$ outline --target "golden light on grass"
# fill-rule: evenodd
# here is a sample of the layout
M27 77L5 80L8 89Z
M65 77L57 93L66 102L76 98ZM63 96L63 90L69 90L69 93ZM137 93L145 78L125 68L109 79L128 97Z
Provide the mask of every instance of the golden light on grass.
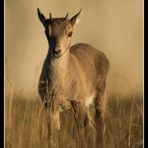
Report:
M142 148L143 144L143 77L143 8L143 4L141 0L136 0L132 1L126 0L122 1L116 0L99 1L97 0L91 1L85 0L75 1L75 2L64 0L60 2L56 0L32 1L17 1L5 0L5 34L6 40L5 45L5 59L6 63L5 67L6 71L5 80L6 87L5 102L5 148L48 148L48 140L46 120L46 112L40 99L37 92L37 87L39 76L44 59L47 53L47 43L43 28L38 20L36 12L36 8L40 6L46 15L49 11L53 13L55 17L65 15L68 11L71 16L82 7L84 10L82 20L76 30L72 40L72 44L79 42L85 42L93 45L104 52L110 60L111 68L108 79L108 102L106 122L105 141L106 148ZM74 122L73 113L70 111L61 114L61 125L62 129L60 133L60 148L68 148L66 147L76 148L76 145L71 135Z
M42 147L47 148L48 144L48 140L46 118L46 112L41 101L37 98L33 100L28 100L24 98L14 97L16 96L10 96L13 98L7 98L6 103L6 110L5 114L7 123L6 121L5 130L6 134L5 141L5 147L20 148L40 148ZM143 144L142 145L143 133L143 118L142 113L143 107L142 96L131 97L123 99L118 98L118 101L115 96L109 98L106 121L105 142L106 147L113 148L128 148L126 147L133 148L141 148ZM74 123L73 114L70 110L61 115L61 125L62 129L59 136L60 144L60 148L64 148L68 146L74 148L76 148L73 139L70 135ZM12 101L11 103L8 101ZM11 109L11 114L10 112Z

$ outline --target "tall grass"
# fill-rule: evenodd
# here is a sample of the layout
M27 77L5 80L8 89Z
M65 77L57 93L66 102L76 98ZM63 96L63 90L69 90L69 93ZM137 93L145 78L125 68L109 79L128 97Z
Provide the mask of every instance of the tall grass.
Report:
M33 100L18 97L14 96L7 96L5 103L5 148L47 148L48 139L47 136L46 113L41 101L39 97ZM143 104L142 97L129 97L123 99L119 97L111 96L109 99L108 103L106 120L105 141L106 148L142 148L143 144L142 142L143 136ZM72 129L74 122L73 114L70 110L65 112L60 115L61 121L61 129L59 138L60 144L60 148L76 148L75 143L71 135Z

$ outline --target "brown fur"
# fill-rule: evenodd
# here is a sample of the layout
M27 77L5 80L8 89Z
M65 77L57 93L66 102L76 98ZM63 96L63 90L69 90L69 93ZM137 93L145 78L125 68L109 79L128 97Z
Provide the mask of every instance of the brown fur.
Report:
M65 40L60 39L64 36L60 29L63 28L63 30L69 31L73 30L72 26L69 24L70 20L66 20L59 18L61 19L55 18L57 19L49 20L47 21L50 29L56 35L58 42L58 50L60 45L61 53L61 58L53 58L53 53L50 48L46 58L44 62L39 82L39 93L43 101L45 101L46 106L49 104L48 108L53 116L56 115L56 120L59 121L59 117L57 117L58 113L63 110L68 109L73 109L76 123L76 128L78 131L77 135L75 135L77 143L77 147L87 147L84 141L92 142L97 144L91 144L91 147L97 147L95 148L103 147L103 136L104 116L106 103L105 92L106 84L106 80L109 69L109 62L105 55L101 52L92 46L88 44L83 43L79 43L69 48L70 41L71 40L67 39L68 44L64 44ZM94 107L95 111L95 120L91 119L89 111L89 107L86 102L89 101L90 96L93 96ZM93 136L88 134L87 129L91 128L94 135L96 134L96 139L95 142ZM54 25L56 21L57 28L55 32L55 26L51 26L50 23ZM55 130L59 130L60 127L57 126ZM74 19L70 21L74 22ZM52 110L50 109L52 105Z

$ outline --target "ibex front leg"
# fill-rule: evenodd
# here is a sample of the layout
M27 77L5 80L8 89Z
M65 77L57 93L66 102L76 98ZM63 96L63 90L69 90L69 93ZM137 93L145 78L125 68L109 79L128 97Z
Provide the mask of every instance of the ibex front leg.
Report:
M50 102L47 103L46 112L46 118L48 130L48 148L59 148L59 140L58 142L59 137L60 123L59 111L57 109L55 102L52 101L56 98L52 98L50 101Z
M59 148L59 143L58 139L59 133L59 124L58 126L59 122L59 114L58 112L54 114L50 112L47 111L46 117L48 132L48 148Z
M85 133L85 123L86 111L86 107L82 104L76 101L72 101L72 106L74 113L75 122L73 132L74 137L76 144L76 148L87 148Z

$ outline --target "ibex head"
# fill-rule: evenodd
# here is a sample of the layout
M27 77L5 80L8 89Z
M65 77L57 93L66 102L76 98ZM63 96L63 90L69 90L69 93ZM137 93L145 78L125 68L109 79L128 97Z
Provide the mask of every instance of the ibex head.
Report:
M47 20L45 17L38 8L37 10L39 19L43 25L45 29L46 36L49 44L49 49L54 57L57 58L61 57L66 52L69 50L70 43L71 39L75 26L79 23L80 19L81 11L82 9L75 15L70 19L68 17L68 12L65 17L61 18L53 18L51 13L49 13L49 17Z

